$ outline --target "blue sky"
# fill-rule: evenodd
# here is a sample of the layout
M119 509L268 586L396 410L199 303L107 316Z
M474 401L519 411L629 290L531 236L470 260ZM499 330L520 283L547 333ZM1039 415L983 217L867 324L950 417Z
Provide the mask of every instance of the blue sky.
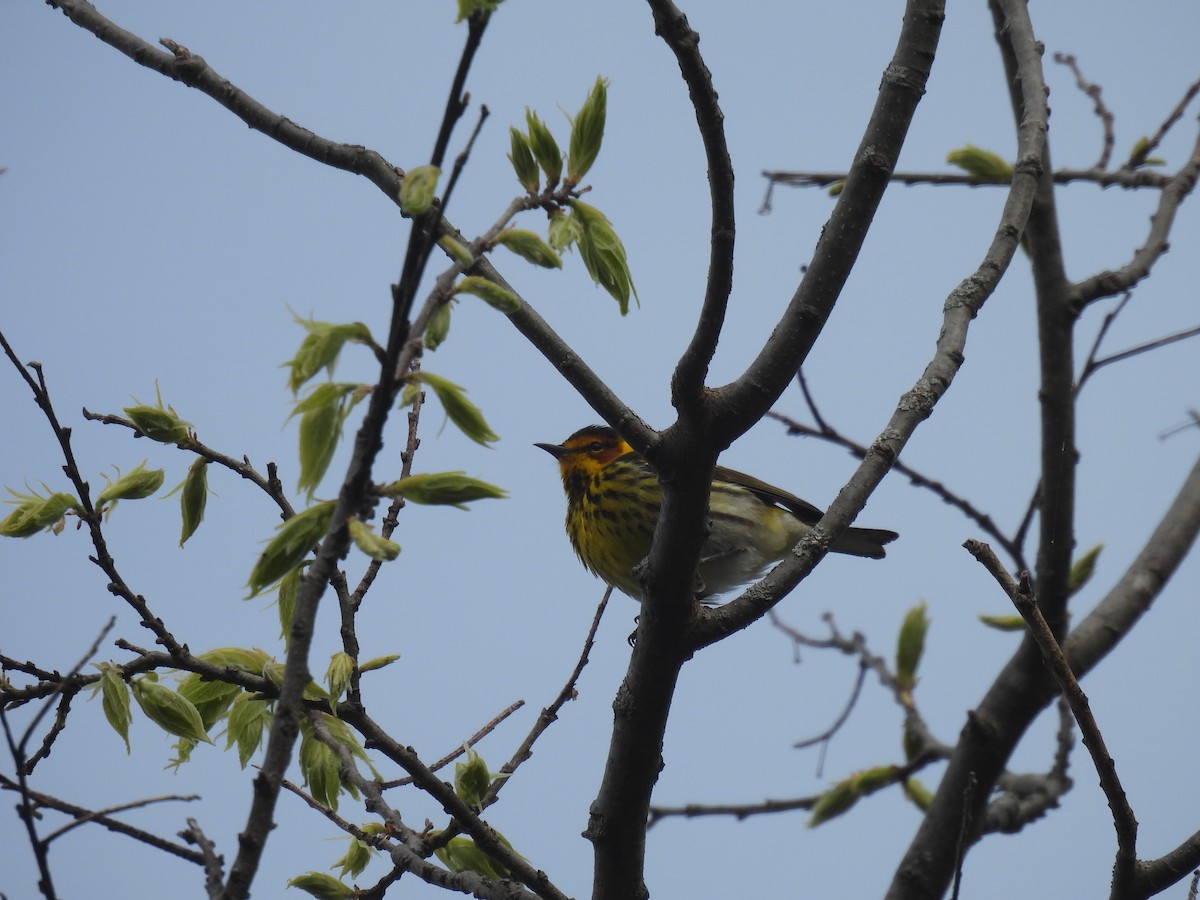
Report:
M134 64L38 2L11 0L0 6L0 298L0 326L23 359L39 360L90 481L145 459L178 483L190 461L184 454L81 419L80 408L111 412L160 390L208 444L263 468L272 459L290 488L298 475L284 370L302 336L289 311L384 330L407 231L393 204L366 181L290 153L199 94ZM553 462L530 444L561 439L596 416L497 312L466 300L427 368L465 386L503 440L483 450L426 410L418 470L462 470L508 488L511 498L461 511L408 508L395 537L405 550L374 587L360 623L364 656L401 653L401 661L365 681L372 713L429 760L443 756L518 697L528 705L478 747L497 768L571 671L602 586L579 567L560 528L564 505ZM482 103L491 111L448 215L466 233L483 232L518 189L507 162L508 130L530 105L565 139L566 122L598 75L610 78L608 132L587 199L607 213L627 246L641 305L623 318L572 256L561 273L542 273L499 250L494 262L548 321L652 425L670 424L668 377L691 332L706 278L708 210L703 156L684 86L643 5L510 0L494 19L469 83L472 101L453 154ZM821 191L776 190L772 214L760 215L764 169L845 170L858 142L899 27L902 5L874 0L854 5L765 3L748 8L706 1L687 8L719 91L738 179L738 242L734 292L711 383L733 379L758 350L792 291L833 202ZM402 168L426 163L463 36L451 3L112 3L99 10L145 39L174 38L269 107L326 137L371 147ZM797 665L787 640L764 622L701 654L683 671L655 802L743 802L811 794L852 771L901 759L899 711L874 683L824 759L790 745L824 729L840 711L857 672L854 662L809 650ZM805 371L827 418L850 436L869 443L931 355L945 296L982 258L1004 199L1001 190L894 186L885 198L861 259ZM1009 612L995 585L959 545L979 529L934 497L890 476L859 520L902 533L883 563L830 558L778 610L791 625L821 636L824 611L889 655L904 612L924 599L934 620L917 700L938 737L950 742L1017 640L978 625L978 614ZM1086 612L1131 561L1196 458L1196 431L1160 440L1197 402L1200 356L1188 342L1102 371L1079 406L1079 549L1106 544L1094 583L1076 599ZM655 897L738 896L751 869L761 897L881 894L919 819L892 791L822 828L805 830L803 814L662 823L650 833L647 881ZM1195 829L1200 791L1189 777L1200 727L1181 685L1195 684L1200 570L1192 558L1135 634L1084 684L1141 823L1143 855L1162 853ZM1032 289L1021 257L973 327L960 378L906 450L905 461L963 494L1011 532L1035 487L1038 437ZM191 647L256 646L279 653L277 618L266 600L244 601L246 575L277 520L271 503L229 474L213 473L207 522L181 551L175 500L122 504L107 526L123 576ZM575 896L589 893L591 846L580 837L601 773L635 605L614 597L578 692L490 816L517 848ZM32 786L94 808L167 792L204 797L129 814L130 822L171 835L192 815L232 859L252 780L227 754L202 749L180 773L163 772L169 741L138 721L129 757L94 703L77 702L68 731L35 774ZM1117 156L1156 128L1194 79L1198 8L1182 0L1129 7L1106 0L1081 17L1061 4L1035 4L1034 25L1048 50L1074 53L1115 114ZM152 639L108 593L82 533L0 543L0 652L67 670L113 614L118 635L146 646ZM1107 884L1115 840L1087 757L1078 749L1064 807L1017 836L988 838L968 859L963 890L972 897L1097 895ZM899 167L945 172L945 153L968 142L1009 155L1016 141L986 5L951 5L932 78ZM98 829L78 829L54 844L55 873L64 896L160 896L164 882L198 891L200 872ZM1155 196L1077 183L1059 191L1068 273L1076 278L1123 264L1144 239ZM1196 324L1196 200L1182 208L1169 252L1111 331L1105 347L1113 352ZM825 505L854 469L851 457L764 422L721 460ZM64 487L53 437L15 372L0 373L0 484ZM331 864L343 846L296 798L285 796L255 896L279 896L289 875ZM1047 61L1054 163L1085 168L1100 154L1100 125L1067 70ZM1012 761L1021 772L1048 768L1055 722L1045 716ZM28 854L9 851L0 889L15 898L36 890ZM1159 152L1174 168L1191 152L1195 105ZM337 647L336 619L324 609L314 669ZM415 795L394 800L413 826L441 812ZM373 361L349 351L338 379L371 379ZM390 432L378 479L398 473L402 432ZM1099 304L1079 327L1081 359L1110 304ZM0 843L24 847L18 818L0 815ZM318 496L332 496L349 449L344 443ZM775 408L803 418L800 392L789 390ZM413 880L402 896L435 896Z

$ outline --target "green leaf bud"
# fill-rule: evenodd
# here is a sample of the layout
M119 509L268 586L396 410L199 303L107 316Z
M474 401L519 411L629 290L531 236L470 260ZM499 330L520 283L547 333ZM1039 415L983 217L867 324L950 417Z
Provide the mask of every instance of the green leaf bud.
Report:
M203 519L208 494L207 475L208 460L198 457L189 468L188 472L180 486L181 492L180 499L182 522L182 528L180 542L181 547L195 532Z
M598 77L591 91L573 121L569 147L568 170L568 181L573 184L577 184L591 168L599 152L603 137L606 115L606 80Z
M467 476L461 471L438 473L426 473L407 476L381 489L382 494L392 497L402 497L406 500L423 505L451 505L464 510L468 508L465 504L472 501L489 498L501 499L507 497L507 492L499 487Z
M514 127L510 127L510 152L508 156L518 180L524 190L531 194L536 194L539 189L539 182L538 169L532 154L529 142L525 134Z
M633 284L624 246L615 232L606 216L597 209L577 200L571 200L573 215L578 218L583 233L578 242L581 256L592 279L618 301L621 314L628 314L630 294L637 300L637 292Z
M255 565L247 582L253 596L274 584L299 566L310 551L328 531L334 507L333 500L317 504L287 520L278 527L276 536L268 543Z
M265 651L259 648L227 647L229 648L217 648L198 654L199 658L211 664L237 670L257 676L262 675L264 667L271 661L270 655Z
M507 878L510 874L507 868L482 851L470 838L459 836L451 839L445 846L435 850L435 854L451 872L471 871L490 879L497 880Z
M440 169L430 164L409 169L405 175L401 184L399 195L401 206L405 213L415 216L426 212L433 204Z
M910 693L916 682L916 674L923 652L925 638L929 625L929 620L926 613L926 604L921 602L910 609L903 622L898 637L896 659L896 681L904 694Z
M166 732L191 741L212 743L206 732L199 712L191 702L178 693L143 676L132 683L133 696L145 715Z
M370 659L360 664L359 671L363 673L383 668L400 659L400 654L391 654Z
M479 409L466 398L464 388L426 370L421 370L411 376L414 380L427 385L434 391L449 418L466 436L483 445L499 440L498 436L488 426Z
M993 152L969 144L964 147L947 153L946 163L957 166L973 177L983 181L995 183L1009 183L1013 174L1013 168L1007 161Z
M466 747L466 762L455 762L455 791L458 796L474 809L480 809L484 798L493 779L486 764L477 752Z
M465 269L469 268L475 263L475 258L470 249L459 241L447 235L439 238L438 243L441 248L456 262Z
M163 443L174 443L185 447L191 439L190 423L183 420L170 408L165 409L160 406L135 405L124 408L124 412L140 433L152 440Z
M920 810L927 811L931 806L933 799L933 794L920 780L914 777L910 777L904 783L904 791L906 795Z
M357 894L356 890L328 874L310 871L289 879L286 886L298 888L319 900L348 900Z
M54 529L68 511L78 508L79 502L73 495L62 493L52 493L47 497L43 497L32 491L25 495L8 489L15 499L7 502L14 504L17 508L0 523L0 536L26 538L45 529Z
M449 331L451 316L451 303L447 302L438 306L429 318L423 338L424 346L431 351L436 350L445 340Z
M850 778L856 791L862 796L892 784L896 781L898 769L892 765L875 766L863 771L854 773Z
M504 0L457 0L458 16L455 20L456 24L467 19L477 11L483 14L487 15L495 11L499 5Z
M144 499L152 495L162 486L165 475L163 469L147 470L145 460L126 475L119 477L117 481L109 483L97 498L97 506L102 507L120 500Z
M856 788L852 779L847 779L836 784L818 798L811 811L807 826L813 828L841 815L853 807L861 795Z
M373 559L382 562L394 560L399 554L401 549L399 545L377 534L368 526L360 520L356 518L350 520L348 524L350 535L355 544L360 550Z
M1016 614L1004 615L994 615L980 614L978 617L981 622L991 628L1001 631L1023 631L1026 627L1025 621L1022 616Z
M835 182L828 187L828 195L835 198L841 194L845 187L845 180L843 179Z
M1093 576L1098 558L1104 548L1104 544L1098 544L1073 563L1069 575L1069 593L1074 594L1085 586Z
M497 239L498 243L527 261L543 268L562 268L562 261L559 255L533 231L521 229L507 229L501 233Z
M549 129L534 112L526 107L526 124L529 138L528 142L533 154L546 177L548 187L553 188L561 177L563 160L562 153Z
M454 287L454 294L466 293L480 298L494 308L506 314L514 312L520 308L520 302L516 296L506 289L485 278L477 276L468 276L459 280Z
M301 418L299 430L299 451L300 473L297 484L297 489L305 492L310 500L328 468L340 439L343 420L340 399L305 412Z

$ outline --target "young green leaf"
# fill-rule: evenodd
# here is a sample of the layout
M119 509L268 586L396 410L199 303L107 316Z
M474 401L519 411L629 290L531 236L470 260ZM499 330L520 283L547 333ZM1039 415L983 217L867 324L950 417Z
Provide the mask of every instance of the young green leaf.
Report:
M479 409L466 399L464 388L426 370L422 370L411 375L414 380L428 385L438 397L448 417L466 436L483 445L499 440L498 436L488 426Z
M451 505L466 511L466 503L487 498L507 498L507 491L483 481L465 476L464 472L459 472L426 473L407 476L381 489L382 494L392 497L402 497L411 502L426 505Z
M923 653L925 637L929 626L929 620L926 613L926 604L921 602L910 609L903 622L898 637L896 659L896 680L902 691L906 694L912 690L916 682L916 673Z
M306 329L308 333L293 359L284 364L291 368L288 383L294 394L309 380L324 368L332 374L341 351L347 341L364 344L373 348L378 346L374 341L367 326L360 322L337 324L301 318L293 314L295 321Z
M101 694L103 711L107 721L123 740L126 746L127 754L131 752L128 731L132 719L129 688L117 667L109 663L101 663L96 665L100 673L100 678L93 689L93 697L98 690Z
M126 475L119 477L116 482L110 482L97 498L97 507L113 506L120 500L144 499L155 493L162 485L165 475L164 470L146 470L144 461Z
M334 500L315 505L289 519L278 527L276 535L262 552L249 577L248 586L253 597L300 566L309 552L328 531L334 507Z
M346 691L349 686L355 667L353 658L342 650L332 654L326 674L326 681L331 702L336 703Z
M289 572L279 583L277 603L281 629L280 636L286 643L290 633L300 581L303 573L303 567L297 567Z
M453 837L445 846L434 850L435 854L451 872L471 871L490 879L497 880L507 878L510 874L507 868L476 846L472 839L461 836Z
M261 700L252 699L250 695L244 693L234 702L228 714L226 750L236 743L240 765L244 769L261 744L263 735L270 724L272 715L267 703Z
M582 239L584 231L581 221L577 216L565 214L561 209L555 209L551 214L548 229L548 241L551 247L559 253L568 250Z
M527 136L514 127L510 127L510 152L508 156L518 180L522 187L530 194L536 194L539 189L538 169L533 157Z
M1093 576L1098 558L1104 548L1104 544L1098 544L1073 563L1069 575L1069 594L1074 594L1085 586Z
M595 283L604 288L618 303L622 315L628 314L630 294L640 303L631 275L625 249L606 216L597 209L577 200L571 200L573 217L578 219L582 234L577 243L586 268Z
M598 77L591 91L573 121L569 146L568 169L568 181L573 184L577 184L591 168L599 152L603 137L606 115L606 80Z
M45 529L53 529L64 517L68 511L78 509L79 502L73 495L62 493L51 493L45 498L33 491L24 495L8 489L15 499L6 502L16 505L16 509L0 523L0 536L26 538Z
M375 657L360 664L359 669L361 673L381 669L400 659L400 654L392 654L384 656Z
M964 147L947 153L946 161L950 164L956 165L975 178L995 183L1007 183L1012 179L1013 167L1000 156L990 151L969 144Z
M399 554L401 550L399 545L377 534L367 525L360 520L356 518L349 520L348 525L351 538L359 549L372 559L382 562L394 560Z
M1022 631L1026 628L1026 624L1024 620L1021 616L1016 614L1006 615L996 615L980 614L978 617L981 622L991 628L1001 631Z
M132 688L134 698L146 716L166 732L191 741L212 743L206 732L200 714L194 705L180 694L144 676L133 681Z
M562 153L549 129L534 112L526 107L526 119L529 147L546 177L548 188L553 188L561 178L563 159Z
M312 798L333 810L337 809L340 790L339 763L336 753L317 738L310 728L303 728L299 756L299 767Z
M180 500L182 524L180 547L195 533L203 519L208 494L207 473L208 460L198 457L189 468L184 480L175 490L180 490Z
M309 871L288 880L287 886L298 888L319 900L349 900L358 894L357 890L333 877L327 874L313 871Z
M136 405L124 408L125 414L142 434L152 440L163 443L174 443L184 447L191 439L190 423L182 420L170 406L164 406L159 389L156 383L156 406L142 404L134 398Z
M331 869L341 868L340 877L344 877L348 875L353 878L357 877L367 866L377 851L372 846L357 838L351 836L347 851L343 857L333 863Z

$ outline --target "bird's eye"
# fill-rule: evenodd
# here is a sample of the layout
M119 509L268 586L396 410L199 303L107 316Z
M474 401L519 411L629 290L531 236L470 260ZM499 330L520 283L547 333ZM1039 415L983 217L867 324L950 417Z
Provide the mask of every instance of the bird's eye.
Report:
M605 449L605 445L599 441L595 441L588 447L588 452L593 453L599 453Z

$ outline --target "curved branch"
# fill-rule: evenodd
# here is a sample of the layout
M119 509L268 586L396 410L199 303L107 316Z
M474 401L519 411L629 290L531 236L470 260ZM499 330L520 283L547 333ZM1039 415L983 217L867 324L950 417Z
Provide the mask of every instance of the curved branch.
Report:
M710 72L698 50L699 36L689 25L686 16L669 0L649 0L655 23L656 34L663 38L674 54L688 88L706 155L712 212L710 231L710 252L706 291L696 329L675 370L672 381L672 402L682 414L698 414L706 375L723 325L732 286L735 230L734 174L723 127L724 119Z
M725 447L764 415L796 374L828 318L855 261L892 174L916 107L924 92L944 18L944 4L938 0L911 0L906 7L901 33L893 58L885 71L877 100L843 189L824 229L804 276L781 319L757 357L735 382L713 391L712 428L718 447Z
M1145 244L1136 251L1128 263L1120 269L1101 272L1074 285L1071 291L1071 301L1078 309L1094 301L1126 291L1148 276L1154 264L1168 249L1168 240L1178 208L1193 190L1200 175L1200 134L1198 136L1189 159L1163 187L1157 210L1150 218L1150 227Z

